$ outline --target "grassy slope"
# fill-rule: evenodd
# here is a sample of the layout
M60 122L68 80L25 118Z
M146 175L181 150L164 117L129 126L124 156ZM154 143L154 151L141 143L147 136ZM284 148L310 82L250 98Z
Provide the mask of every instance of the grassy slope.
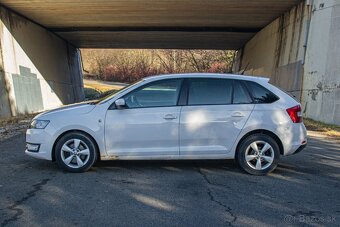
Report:
M308 130L312 131L316 131L328 136L333 137L340 138L340 126L328 124L313 120L312 119L304 118L303 120L305 125L307 129Z
M122 85L114 85L102 83L99 81L92 81L84 80L84 87L85 97L87 100L96 99L97 99L104 96L109 94L110 93L118 90L124 86Z

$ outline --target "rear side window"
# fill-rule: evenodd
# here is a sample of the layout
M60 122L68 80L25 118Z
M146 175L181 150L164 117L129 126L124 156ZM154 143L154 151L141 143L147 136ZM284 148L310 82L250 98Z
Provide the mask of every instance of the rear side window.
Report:
M234 104L247 104L252 103L251 96L250 98L249 94L246 89L240 81L235 80L234 83L233 103Z
M272 103L278 100L279 98L274 94L267 89L260 85L254 82L248 81L246 83L253 97L255 103Z
M233 83L232 80L224 79L189 79L189 88L188 101L188 105L216 105L231 104L232 100L232 87Z

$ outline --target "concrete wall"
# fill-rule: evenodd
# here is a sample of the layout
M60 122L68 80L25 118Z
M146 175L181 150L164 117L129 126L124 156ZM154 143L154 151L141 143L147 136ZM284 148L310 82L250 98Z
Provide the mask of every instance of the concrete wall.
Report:
M62 105L80 101L84 99L82 79L82 72L80 62L80 55L78 50L57 36L40 26L0 6L0 48L1 52L0 63L0 84L1 94L0 117L6 117L17 114L35 112L53 108Z
M314 4L313 12L310 25L309 37L307 45L307 49L305 63L305 67L302 102L304 109L305 116L325 122L334 123L340 125L340 0L330 0L326 1L316 0Z
M259 75L271 78L271 82L289 92L296 97L297 101L301 99L301 94L303 71L304 44L306 37L306 26L308 19L308 7L303 2L274 21L258 33L238 52L237 60L233 71L245 71L245 74L250 75Z
M245 71L245 74L252 75L257 75L269 77L271 82L292 94L296 99L302 103L304 116L329 123L340 124L340 93L339 95L340 65L340 6L339 1L328 0L328 1L317 0L303 2L290 10L270 24L258 33L239 51L234 68L235 72Z

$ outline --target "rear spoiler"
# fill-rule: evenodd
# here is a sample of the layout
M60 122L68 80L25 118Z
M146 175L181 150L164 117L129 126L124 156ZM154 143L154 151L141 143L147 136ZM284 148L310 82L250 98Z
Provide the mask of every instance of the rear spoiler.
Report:
M246 75L244 74L247 68L248 68L249 62L248 64L243 70L236 73L237 75L241 75L248 76L261 80L264 82L270 83L269 82L270 78L266 77L254 76L250 75Z
M257 79L258 80L262 80L260 81L265 82L269 83L270 79L271 78L258 76L246 75L241 74L237 74L235 75L240 75L248 77Z
M254 77L265 82L269 83L270 79L271 78L263 77Z

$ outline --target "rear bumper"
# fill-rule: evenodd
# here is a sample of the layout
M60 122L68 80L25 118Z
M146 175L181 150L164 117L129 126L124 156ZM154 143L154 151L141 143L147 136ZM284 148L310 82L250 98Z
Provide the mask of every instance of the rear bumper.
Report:
M291 124L287 126L289 127L284 127L280 129L278 134L280 139L281 140L283 145L284 151L283 155L290 155L295 154L299 152L306 146L307 142L307 132L305 127L303 123L300 123L296 124Z
M302 145L293 153L291 154L296 154L302 151L307 145L307 143L306 143Z

